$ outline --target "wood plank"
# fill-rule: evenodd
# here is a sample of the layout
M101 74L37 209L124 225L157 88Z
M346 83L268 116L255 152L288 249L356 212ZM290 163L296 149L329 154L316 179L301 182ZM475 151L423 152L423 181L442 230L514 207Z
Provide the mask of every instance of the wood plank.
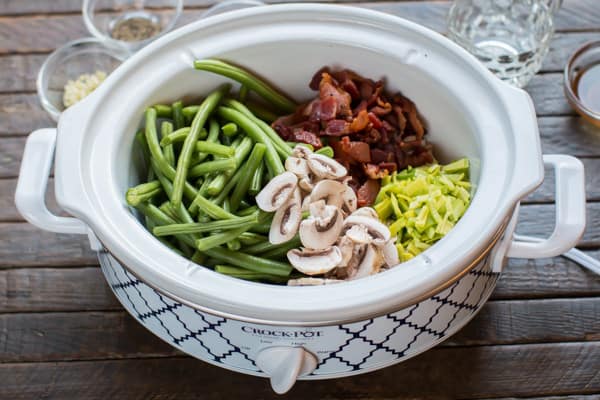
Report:
M47 57L46 55L10 55L0 57L0 70L5 71L11 71L0 76L0 91L5 92L32 91L36 91L36 81L38 72L41 66Z
M573 262L563 257L557 257L550 259L509 259L495 290L492 294L492 299L523 299L557 297L600 296L600 276L585 269ZM586 250L585 253L596 258L600 258L600 250Z
M1 357L1 362L22 361L46 361L78 359L157 357L171 356L180 354L177 350L153 335L126 312L116 312L56 313L32 314L8 314L0 315L0 332L2 332L3 342Z
M581 118L577 116L570 116L568 117L542 117L538 119L538 122L543 152L547 154L570 154L579 157L595 157L600 155L600 135L597 128L586 122Z
M533 397L527 397L528 400L600 400L600 395L576 395L568 394L570 395L555 396ZM505 398L485 399L488 400L518 400L518 398L513 397L509 398Z
M521 209L517 226L517 232L521 234L543 237L547 237L552 233L554 226L554 219L555 207L550 204L542 204L538 205L531 205L523 206ZM578 246L588 248L600 246L600 203L588 203L586 209L587 226L583 237Z
M14 194L16 189L17 181L16 179L0 179L0 222L19 221L25 221L17 210L14 201ZM46 194L46 203L50 211L58 215L67 215L57 206L54 194L54 179L50 177L48 184L48 190Z
M36 313L22 313L0 314L0 330L2 334L3 344L0 358L2 362L27 362L152 357L164 357L181 354L149 332L125 311L105 312ZM456 335L440 346L467 346L497 344L520 344L544 342L555 342L592 341L600 339L600 298L584 298L517 301L495 301L487 303L476 317Z
M0 312L27 312L68 311L121 310L120 304L111 292L99 267L83 267L62 269L44 268L0 270Z
M576 115L575 111L571 108L563 92L563 74L559 73L548 73L546 74L538 74L534 76L525 89L532 97L538 117L552 115Z
M54 127L56 124L41 106L36 94L5 94L0 96L0 133L0 137L4 134L12 134L16 133L27 134L36 129L47 127Z
M48 52L67 41L88 35L80 15L62 15L40 16L32 16L0 17L0 53ZM445 31L445 19L449 6L448 2L369 2L356 4L360 6L385 12L417 22L441 32ZM595 5L594 0L567 0L556 18L556 26L558 31L574 31L593 30L598 28L597 22L600 17L600 10ZM203 10L195 9L188 9L183 14L178 24L180 26L196 20L202 16Z
M600 200L600 174L596 173L600 170L600 159L594 158L585 158L580 160L583 162L585 170L585 180L587 201L596 201ZM550 202L554 201L555 181L554 175L551 169L545 168L545 180L540 187L526 198L522 203L537 202Z
M543 62L542 71L562 72L564 69L570 56L580 47L586 43L594 40L598 40L598 32L575 32L565 33L557 32L554 36L550 44L549 52Z
M573 394L592 394L600 391L600 376L596 367L600 354L600 342L581 343L492 346L460 348L436 348L404 363L365 375L327 381L298 382L286 399L329 398L471 398ZM4 377L0 392L0 397L14 399L27 399L36 397L55 398L104 399L115 396L130 399L166 398L189 399L222 399L226 389L228 399L247 398L250 392L254 398L279 398L271 390L266 380L226 371L189 358L150 359L6 364L0 365L0 375Z
M98 265L95 253L90 250L86 235L66 235L43 231L27 223L0 223L0 268L28 266L63 266Z
M23 154L26 137L8 137L4 138L0 138L0 178L13 178L18 177L21 159Z

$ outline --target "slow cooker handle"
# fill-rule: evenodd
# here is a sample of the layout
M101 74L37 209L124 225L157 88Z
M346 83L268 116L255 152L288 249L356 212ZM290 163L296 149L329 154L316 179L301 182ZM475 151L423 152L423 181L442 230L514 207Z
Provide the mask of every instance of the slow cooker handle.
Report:
M584 170L583 164L577 158L565 155L543 155L544 164L553 167L556 178L555 187L555 225L554 230L550 237L540 242L529 242L513 240L508 248L506 255L513 258L544 258L558 256L574 247L582 236L585 228L586 214L585 210L586 204Z
M34 131L27 139L21 165L15 196L15 203L18 210L25 219L32 224L44 230L60 233L77 234L88 234L88 228L83 222L75 218L57 216L50 212L45 203L45 197L50 169L52 165L56 141L56 128L47 128Z

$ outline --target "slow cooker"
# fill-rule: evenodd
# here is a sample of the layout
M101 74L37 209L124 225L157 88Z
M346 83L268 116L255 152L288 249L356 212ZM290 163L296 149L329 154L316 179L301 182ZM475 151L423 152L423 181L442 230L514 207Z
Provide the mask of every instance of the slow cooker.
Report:
M86 234L98 255L105 277L123 306L146 328L181 351L205 361L235 371L270 378L274 390L280 394L291 388L296 379L325 379L362 373L403 361L440 343L465 325L486 302L508 257L535 258L556 256L574 246L582 234L585 222L585 195L582 163L567 155L541 155L535 111L529 95L498 80L471 55L441 35L406 20L378 12L346 6L307 4L287 4L239 10L195 22L158 39L119 66L95 92L63 113L56 128L34 131L27 140L15 201L24 218L40 228L61 233ZM311 287L288 287L249 282L220 275L175 254L156 240L125 203L125 189L138 183L144 172L133 150L134 133L140 124L144 107L181 98L196 99L220 84L225 78L192 69L194 59L220 57L259 73L301 102L313 96L307 85L313 73L325 65L349 68L366 77L385 78L387 86L412 99L425 119L436 156L443 162L467 156L472 164L471 179L475 188L471 205L455 228L435 245L417 257L380 274L335 285ZM513 240L519 201L543 181L544 163L553 167L556 175L556 217L554 233L537 244ZM43 201L53 157L56 200L72 217L51 215Z

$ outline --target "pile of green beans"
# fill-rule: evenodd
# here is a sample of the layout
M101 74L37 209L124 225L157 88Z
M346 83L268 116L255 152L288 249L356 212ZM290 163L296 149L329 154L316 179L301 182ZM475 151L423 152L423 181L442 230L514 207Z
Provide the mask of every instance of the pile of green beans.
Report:
M294 144L286 143L270 128L270 122L280 114L292 111L296 105L265 82L239 68L217 60L201 60L194 63L196 69L217 73L242 84L240 92L237 96L231 93L231 84L223 84L200 102L190 105L178 100L170 105L157 104L145 109L144 127L136 136L135 146L141 150L148 170L140 184L128 190L125 197L128 204L144 216L147 229L162 243L181 255L221 273L242 279L273 283L286 283L293 271L286 258L286 251L299 245L299 238L280 245L270 245L267 236L274 213L260 212L254 201L255 196L272 177L284 172L284 161L292 152ZM246 99L248 92L253 92L264 100L267 105L249 104Z

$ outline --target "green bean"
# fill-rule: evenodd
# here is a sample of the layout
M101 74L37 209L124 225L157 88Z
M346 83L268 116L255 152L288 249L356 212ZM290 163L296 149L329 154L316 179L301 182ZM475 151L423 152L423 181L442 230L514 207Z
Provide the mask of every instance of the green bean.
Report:
M238 239L234 239L232 240L231 240L226 243L228 249L234 251L241 249L241 244L239 240Z
M174 126L176 130L183 128L185 126L185 122L183 112L183 103L180 101L176 101L176 102L172 104L172 111L174 123Z
M217 143L218 145L220 132L219 129L219 125L214 119L210 119L212 120L209 120L209 129L208 136L206 140L208 142L213 143ZM210 154L206 153L201 153L203 152L199 153L198 154L198 161L201 162L205 160L208 156Z
M238 82L253 91L280 110L287 113L291 113L296 109L296 104L291 100L277 91L265 82L254 76L242 69L219 60L213 59L205 59L194 61L194 67L199 70L203 70L225 76Z
M253 175L261 163L266 150L266 146L260 143L256 143L246 163L245 167L237 185L234 189L230 197L231 209L234 213L238 209L243 198L247 193L252 180Z
M200 107L199 105L190 105L192 106L187 106L183 108L182 112L187 122L190 123L193 119L198 111Z
M286 255L289 250L302 246L299 236L296 236L289 241L279 245L273 246L270 250L266 250L261 256L267 258L278 258Z
M182 199L184 185L186 181L190 162L196 143L199 139L200 131L207 120L209 116L216 107L225 94L230 90L231 85L225 84L209 95L201 105L192 123L189 135L186 137L177 162L176 174L173 180L173 194L170 200L176 208L180 206Z
M208 161L198 164L190 169L188 173L188 178L195 178L199 176L214 173L216 172L234 170L236 167L236 162L234 158L226 158L212 161Z
M239 144L235 149L234 159L236 160L236 165L239 170L239 167L249 154L253 147L252 139L248 137L244 137ZM221 193L227 182L232 173L230 172L228 173L221 174L214 178L211 183L208 187L208 192L211 196L215 196Z
M196 241L196 249L205 252L211 249L226 243L237 238L241 233L245 232L256 223L252 222L251 223L247 223L242 226L241 227L224 232L204 237Z
M158 194L162 193L162 189L161 184L158 180L153 180L153 181L141 184L132 188L128 189L126 193L126 200L129 205L135 207L141 203L149 200Z
M251 228L250 231L255 233L268 234L270 231L271 227L271 223L262 223L257 225L256 225Z
M252 271L286 277L290 275L292 268L288 263L265 259L238 251L231 251L219 247L215 247L204 252L209 256L222 262L234 265Z
M231 206L230 199L228 196L224 201L222 205L222 207L225 211L230 212L231 212Z
M159 208L163 213L171 218L176 222L173 223L181 223L180 218L172 207L172 206L169 201L167 201L162 204L161 204Z
M266 147L266 152L265 156L267 167L272 173L275 176L285 172L282 162L271 140L264 131L249 118L240 112L231 108L220 106L218 110L219 115L225 119L235 122L239 126L256 142L263 143Z
M167 178L171 180L175 178L176 172L174 168L170 166L165 158L158 140L156 129L156 110L152 108L148 108L146 111L146 117L145 138L151 155L150 160L154 160L156 164L155 172L159 171ZM196 189L188 183L186 181L184 188L184 193L189 199L194 199L197 193Z
M177 130L176 130L167 136L163 136L161 139L160 144L163 147L170 145L177 142L181 142L185 140L185 139L188 135L190 131L190 127L184 127Z
M156 168L156 163L154 159L152 159L151 164L164 190L169 198L170 199L172 195L173 189L172 183ZM180 219L184 222L193 222L193 220L187 211L184 205L180 204L179 208L173 208L175 211L175 215L178 215Z
M278 119L277 115L269 110L258 104L253 102L246 102L246 107L258 118L263 121L270 124L271 123Z
M202 223L195 223L173 224L158 226L152 232L157 236L164 236L180 234L200 233L234 229L242 227L249 223L258 223L258 213L248 216Z
M152 106L156 111L157 113L157 117L162 118L171 118L172 116L172 110L171 106L167 105L159 104L157 104Z
M212 142L206 141L198 141L196 144L196 149L197 151L211 154L223 157L233 157L235 153L235 149L229 146L226 146Z
M264 168L264 162L261 162L258 166L253 175L251 181L248 191L249 195L256 196L262 189L263 184Z
M259 210L257 206L255 205L244 208L236 213L239 216L246 216L251 214Z
M173 224L177 222L172 218L166 214L160 209L154 205L150 204L140 203L136 208L143 214L149 218L157 225L164 225ZM188 245L193 246L195 245L195 238L190 235L177 235L176 238L181 240Z
M192 256L191 259L194 263L201 265L206 262L206 258L207 258L204 254L196 250Z
M326 156L333 159L334 153L333 149L329 146L325 146L323 147L315 152L315 153L320 154Z
M267 241L267 237L251 232L245 232L239 236L238 239L241 243L242 245L247 246L253 245L257 243Z
M245 102L249 92L249 90L247 86L242 84L240 87L239 93L238 94L238 98L240 102Z
M234 219L239 217L224 210L216 204L210 201L204 197L202 195L198 194L192 203L190 207L191 208L194 206L199 207L201 211L205 213L214 219Z
M241 279L255 281L266 281L274 283L284 283L289 279L283 277L250 271L242 268L219 264L215 266L215 271L222 274Z
M229 137L231 136L235 136L238 132L238 127L235 123L229 122L221 127L221 130L225 136Z
M175 156L174 149L173 145L168 145L163 148L163 153L169 165L174 166L175 164ZM167 121L163 121L161 125L161 139L166 137L173 132L173 124Z
M227 99L222 103L226 106L236 110L243 114L253 121L271 140L275 148L280 156L285 159L292 154L292 152L283 139L275 132L271 126L255 116L244 104L232 99Z

